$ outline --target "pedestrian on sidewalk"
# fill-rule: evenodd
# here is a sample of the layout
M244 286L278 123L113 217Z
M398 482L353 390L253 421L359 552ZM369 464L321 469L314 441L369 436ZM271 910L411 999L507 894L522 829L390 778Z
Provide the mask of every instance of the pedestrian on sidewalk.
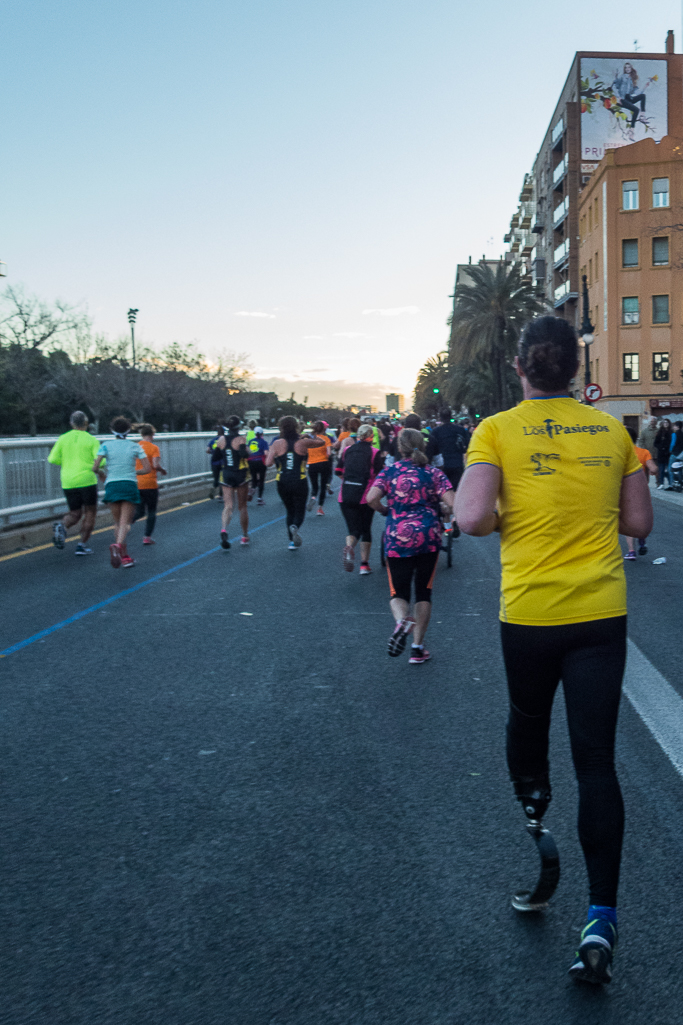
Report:
M127 437L133 426L126 417L116 417L109 426L114 435L113 439L100 443L92 472L97 473L106 459L106 480L104 502L110 505L115 524L115 540L110 546L110 561L114 568L131 568L136 562L127 552L126 539L140 502L137 480L139 476L151 473L151 466L143 447Z
M410 664L421 664L432 657L424 645L424 639L431 615L431 595L441 544L440 506L444 506L447 515L452 515L454 492L452 484L441 470L428 464L423 434L415 429L403 429L397 437L398 460L377 476L368 494L368 505L386 517L384 544L390 591L390 608L396 624L388 643L388 654L395 658L405 649L408 633L413 632ZM410 614L411 592L414 587L415 598L414 614Z
M152 537L155 526L159 491L157 474L167 475L167 470L161 465L161 453L154 441L155 428L150 424L144 423L136 426L141 436L140 444L148 459L151 469L149 474L143 474L140 462L136 463L137 480L140 502L136 510L135 521L146 516L145 534L143 538L143 545L151 545L156 544Z
M532 321L522 334L515 363L525 399L515 407L485 419L470 441L467 467L455 498L455 515L462 532L481 537L499 530L502 568L500 619L502 645L509 690L507 758L515 793L529 819L539 823L551 799L548 753L551 710L556 689L562 680L572 752L579 789L579 834L589 877L589 910L576 957L569 970L572 978L598 984L610 981L617 938L617 896L624 822L623 800L614 765L614 743L626 652L626 586L618 533L645 539L652 528L652 507L645 477L626 429L611 416L568 397L569 382L579 370L576 331L566 320L545 315Z
M266 467L277 465L276 487L286 510L286 527L289 540L288 548L293 551L302 545L302 539L299 532L305 518L308 487L306 471L308 453L310 449L324 446L326 442L313 436L302 437L299 431L299 423L294 416L285 416L279 420L280 437L273 442L266 457Z
M88 543L96 522L98 497L98 477L93 470L93 462L99 448L99 441L87 432L89 424L85 413L79 410L72 412L70 419L71 430L60 436L48 455L48 463L60 466L61 485L68 505L68 512L53 524L53 543L57 549L64 549L67 531L81 521L80 541L75 550L76 556L87 556L93 552Z
M683 452L683 421L679 420L674 422L671 430L669 458L667 472L668 472L669 484L666 490L674 490L674 483L673 464L681 460L681 455Z
M668 470L670 454L672 431L671 421L667 418L662 418L654 443L657 456L658 472L657 489L663 489L665 478L670 486L669 468Z

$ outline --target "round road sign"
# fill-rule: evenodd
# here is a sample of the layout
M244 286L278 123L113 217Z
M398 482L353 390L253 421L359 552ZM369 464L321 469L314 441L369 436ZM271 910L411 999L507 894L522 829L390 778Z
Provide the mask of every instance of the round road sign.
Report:
M592 383L587 385L584 391L584 396L587 401L592 403L598 401L602 398L602 389L598 384Z

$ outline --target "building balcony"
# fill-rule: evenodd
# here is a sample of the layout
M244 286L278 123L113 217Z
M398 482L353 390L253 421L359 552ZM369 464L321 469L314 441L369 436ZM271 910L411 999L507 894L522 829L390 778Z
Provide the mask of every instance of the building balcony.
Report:
M559 307L569 300L578 298L578 293L571 290L570 281L568 280L564 282L554 290L554 304L555 308Z
M554 269L557 269L567 261L569 257L570 245L570 239L566 238L554 251L553 256L553 265Z
M524 202L531 199L533 194L533 179L531 174L526 174L524 180L523 186L520 195L520 202Z
M569 209L569 197L566 197L559 205L554 208L553 215L553 225L554 229L557 229L567 217Z
M556 189L566 176L568 168L568 155L566 152L564 156L554 169L553 174L553 187Z
M559 146L562 142L564 131L564 121L561 117L552 130L551 135L551 144L553 149Z

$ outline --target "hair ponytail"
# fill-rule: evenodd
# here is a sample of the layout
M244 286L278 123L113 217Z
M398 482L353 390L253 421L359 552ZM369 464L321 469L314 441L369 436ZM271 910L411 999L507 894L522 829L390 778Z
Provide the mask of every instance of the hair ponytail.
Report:
M400 451L406 458L410 458L415 465L419 466L423 466L427 465L428 461L425 451L424 437L420 431L408 428L404 428L398 435L398 446Z
M566 391L577 370L578 356L577 339L575 330L569 322L557 317L547 315L533 319L526 327L518 345L518 361L521 369L532 387L540 391L550 393Z

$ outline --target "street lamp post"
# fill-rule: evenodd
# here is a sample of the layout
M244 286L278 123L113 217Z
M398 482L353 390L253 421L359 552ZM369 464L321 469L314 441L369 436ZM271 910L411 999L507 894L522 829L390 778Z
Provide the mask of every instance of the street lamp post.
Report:
M583 343L585 350L585 384L586 388L591 382L589 349L594 339L594 327L591 322L590 318L589 303L589 297L587 283L587 275L582 275L583 289L583 316L580 332L580 339Z
M136 365L135 339L134 332L134 327L136 320L136 316L139 311L138 309L129 308L127 315L131 330L132 349L133 363L134 369Z

